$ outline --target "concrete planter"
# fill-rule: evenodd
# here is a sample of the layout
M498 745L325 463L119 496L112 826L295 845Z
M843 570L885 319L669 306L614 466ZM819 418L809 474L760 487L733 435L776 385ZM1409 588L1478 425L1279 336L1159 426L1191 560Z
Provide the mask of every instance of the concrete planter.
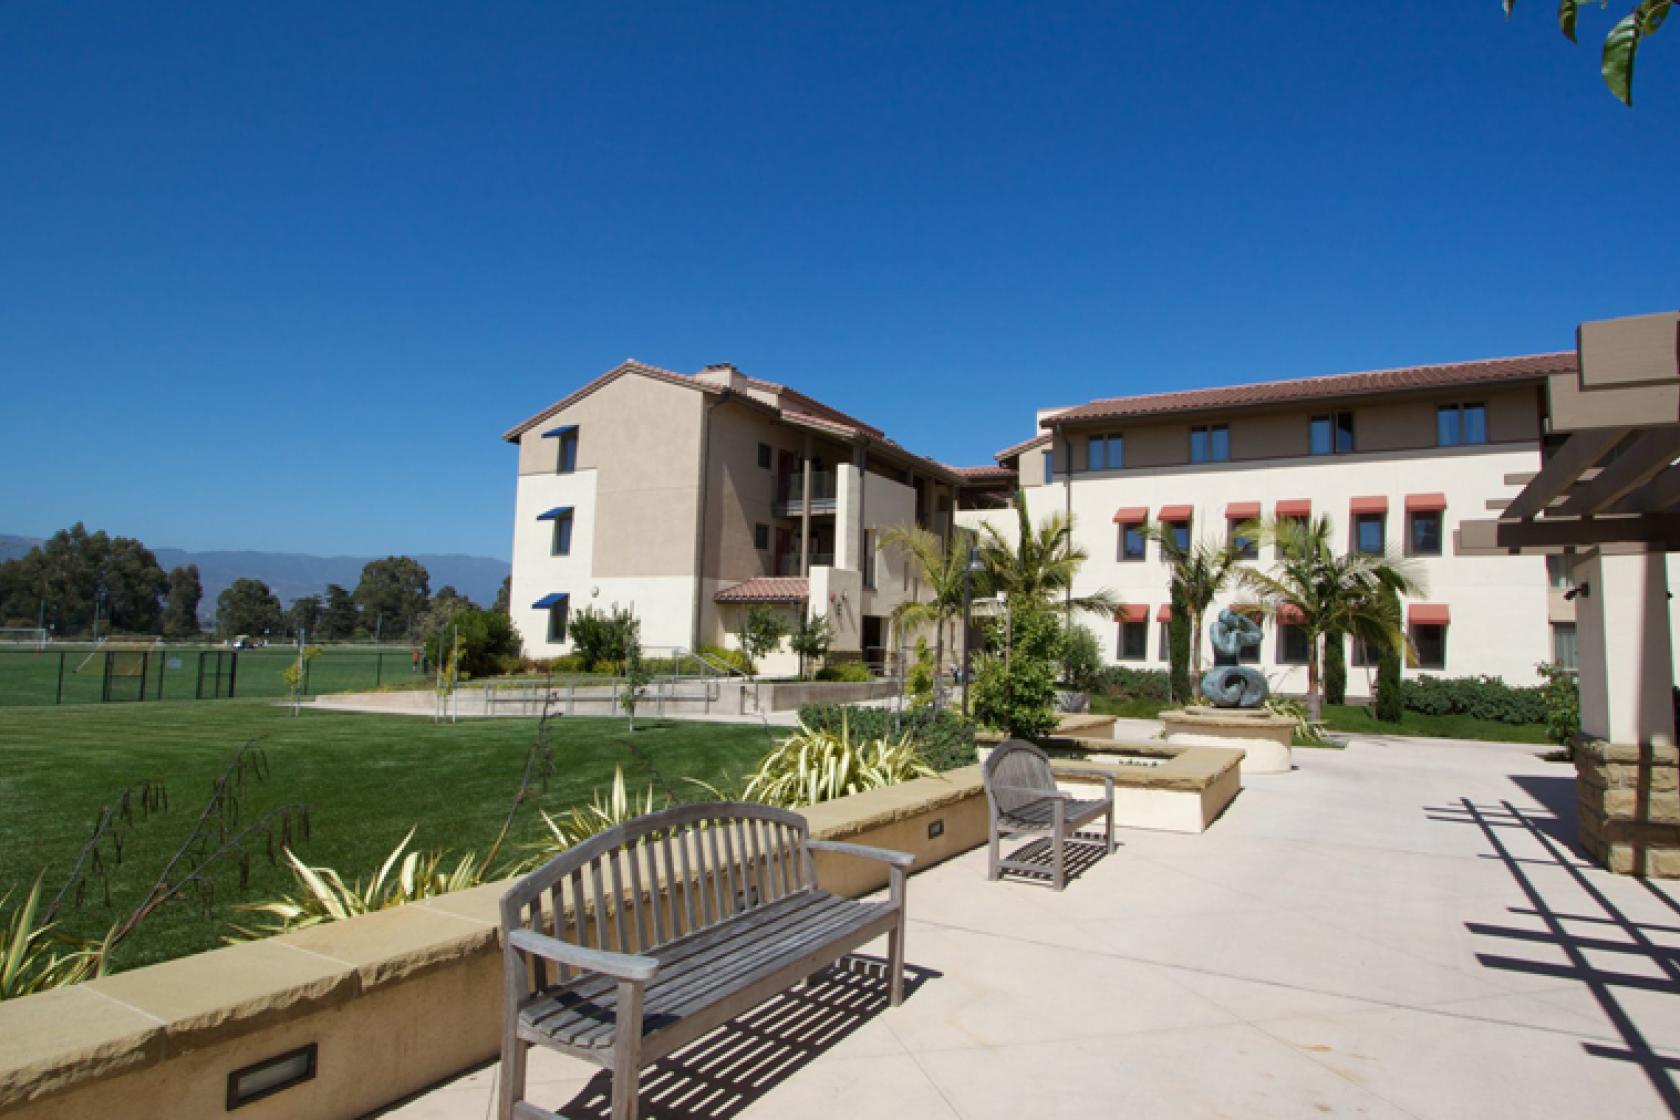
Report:
M1167 742L1174 744L1212 746L1242 749L1244 753L1242 768L1245 773L1286 773L1292 770L1292 741L1296 721L1287 717L1276 716L1262 709L1227 709L1192 706L1179 711L1164 711L1160 717L1165 728Z

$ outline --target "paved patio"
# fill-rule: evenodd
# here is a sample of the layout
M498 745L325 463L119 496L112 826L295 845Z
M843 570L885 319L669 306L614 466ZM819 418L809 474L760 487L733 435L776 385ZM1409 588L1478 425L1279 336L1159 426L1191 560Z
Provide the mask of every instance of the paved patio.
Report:
M643 1074L644 1117L1010 1117L1117 1115L1148 1117L1680 1117L1680 890L1595 871L1573 849L1573 770L1537 759L1534 747L1368 738L1343 751L1297 750L1294 774L1255 777L1213 830L1200 836L1124 831L1118 853L1090 864L1062 895L1026 880L987 884L980 850L911 879L908 954L918 977L902 1008L886 1011L883 984L865 965L776 1000ZM608 1079L592 1067L534 1050L531 1098L567 1116L606 1117ZM387 1113L403 1120L490 1116L495 1067L465 1075Z

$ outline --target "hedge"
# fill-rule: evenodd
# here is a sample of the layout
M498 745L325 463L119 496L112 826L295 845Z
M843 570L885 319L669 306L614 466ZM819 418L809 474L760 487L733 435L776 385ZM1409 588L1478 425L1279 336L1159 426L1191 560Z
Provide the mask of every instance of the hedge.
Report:
M1159 670L1137 669L1121 665L1112 665L1104 668L1099 675L1097 691L1118 698L1154 700L1165 703L1172 701L1171 677L1169 672Z
M1406 710L1432 715L1458 714L1510 724L1541 724L1547 721L1547 708L1542 688L1538 686L1514 687L1499 678L1490 676L1443 678L1426 675L1403 681L1402 694Z

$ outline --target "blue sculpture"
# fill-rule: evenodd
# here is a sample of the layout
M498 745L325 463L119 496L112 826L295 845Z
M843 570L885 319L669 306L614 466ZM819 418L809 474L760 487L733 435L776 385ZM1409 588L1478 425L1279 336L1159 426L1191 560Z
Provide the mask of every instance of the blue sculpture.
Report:
M1215 650L1214 665L1202 678L1201 691L1213 706L1221 708L1258 708L1270 693L1266 680L1257 670L1239 665L1241 651L1246 647L1257 647L1262 639L1262 631L1257 622L1227 607L1219 613L1209 632L1210 640Z

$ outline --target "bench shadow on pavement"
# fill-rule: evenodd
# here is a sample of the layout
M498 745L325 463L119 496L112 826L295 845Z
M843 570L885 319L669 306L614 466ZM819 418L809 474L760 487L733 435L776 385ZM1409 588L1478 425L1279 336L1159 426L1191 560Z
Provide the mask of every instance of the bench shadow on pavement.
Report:
M643 1116L721 1120L734 1117L889 1008L889 987L886 962L880 958L854 954L815 976L799 988L787 991L645 1069L641 1077L640 1109ZM611 1075L603 1070L571 1100L540 1102L562 1116L584 1120L610 1120ZM905 964L905 999L909 999L927 980L941 977L940 972Z

